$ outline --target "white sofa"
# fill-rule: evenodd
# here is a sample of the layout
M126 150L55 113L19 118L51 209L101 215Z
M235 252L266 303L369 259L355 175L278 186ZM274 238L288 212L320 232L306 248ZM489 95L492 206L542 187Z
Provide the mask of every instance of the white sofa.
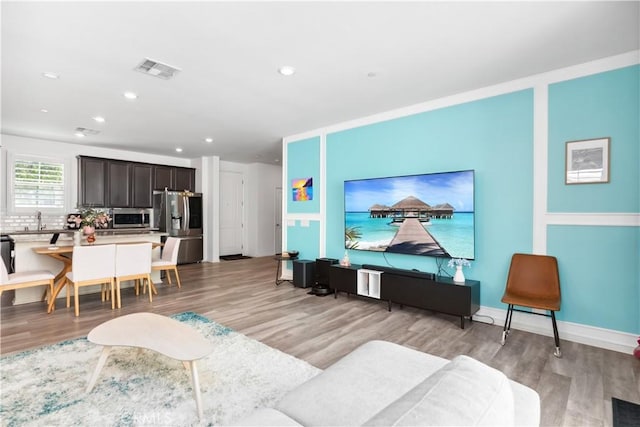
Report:
M329 367L325 371L286 394L274 408L261 408L233 425L258 426L392 426L481 425L488 426L517 425L540 425L540 400L536 391L510 380L501 372L467 356L458 356L451 361L385 341L371 341L364 344Z

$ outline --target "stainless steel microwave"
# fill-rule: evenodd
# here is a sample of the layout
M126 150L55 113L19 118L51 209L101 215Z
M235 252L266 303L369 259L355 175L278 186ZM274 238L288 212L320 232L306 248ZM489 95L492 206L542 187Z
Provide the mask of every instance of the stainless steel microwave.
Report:
M112 220L113 228L149 228L151 223L151 209L123 208L114 208L112 214Z

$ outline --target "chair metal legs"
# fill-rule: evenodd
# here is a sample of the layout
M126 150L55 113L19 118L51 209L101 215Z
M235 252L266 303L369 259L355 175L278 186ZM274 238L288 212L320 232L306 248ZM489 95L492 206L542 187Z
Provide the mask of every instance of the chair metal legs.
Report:
M562 354L560 348L559 335L558 333L556 320L554 311L550 311L551 316L552 320L554 336L555 343L555 347L554 356L558 358L562 358Z
M501 344L503 347L505 343L511 327L511 321L513 313L513 306L514 305L510 304L508 306L507 315L505 319L505 324L503 330L501 342Z
M518 311L525 312L531 314L539 314L541 313L530 312L522 310L515 309L513 304L508 304L508 308L502 335L501 341L501 345L505 345L508 335L510 331L513 314L513 311ZM560 343L556 320L554 311L549 310L552 321L554 337L555 345L554 356L558 358L562 358L562 353L560 349ZM541 314L541 315L549 317L549 315Z

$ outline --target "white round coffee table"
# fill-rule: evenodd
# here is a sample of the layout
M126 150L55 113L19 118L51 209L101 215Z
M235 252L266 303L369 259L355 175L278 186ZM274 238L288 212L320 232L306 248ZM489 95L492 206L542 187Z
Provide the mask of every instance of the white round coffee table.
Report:
M108 321L91 330L87 337L89 341L95 344L104 346L96 367L89 381L87 388L87 393L91 392L102 369L108 357L111 347L118 346L143 348L155 351L173 359L180 360L191 373L195 400L199 418L203 416L202 402L196 365L196 361L210 354L213 350L213 345L194 329L180 322L165 316L144 312L122 316Z

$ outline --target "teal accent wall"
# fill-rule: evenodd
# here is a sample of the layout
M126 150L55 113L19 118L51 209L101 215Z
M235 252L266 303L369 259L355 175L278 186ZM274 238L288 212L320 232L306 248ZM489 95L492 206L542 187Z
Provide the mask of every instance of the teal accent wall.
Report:
M532 247L533 137L533 90L526 90L329 134L326 141L326 173L327 207L326 240L327 256L340 259L344 253L344 195L343 184L345 180L475 169L476 260L465 273L466 278L481 280L481 305L499 307L511 253L518 251L530 252ZM437 272L436 260L431 257L379 253L350 250L349 255L352 263L368 263Z
M286 187L284 191L286 193L287 209L288 213L320 213L319 195L322 190L320 183L320 137L315 137L299 141L292 142L287 145L288 156L287 167L287 179L285 183ZM300 178L313 178L313 199L309 201L293 201L291 183L293 179L298 179Z
M298 250L299 254L298 258L303 259L314 260L320 256L319 250L320 246L320 232L319 221L308 221L308 226L303 226L301 220L295 220L295 226L289 225L287 228L287 241L286 250Z
M589 213L640 213L640 66L636 65L549 85L548 200L548 212ZM557 257L560 265L563 297L562 310L557 317L567 321L632 333L640 333L640 227L590 226L548 226L547 231L547 252ZM610 137L610 182L601 184L564 185L565 160L565 145L567 141L599 138Z
M549 85L548 212L640 212L640 66L633 66ZM610 136L610 184L596 184L565 185L565 146L567 141L601 138Z
M466 278L481 280L481 305L504 309L501 299L511 256L515 252L531 253L533 249L533 179L534 90L529 89L327 134L325 150L325 179L326 213L325 234L321 237L314 222L310 228L288 227L288 238L306 260L316 256L321 241L325 242L326 256L340 259L344 254L344 215L343 184L345 180L474 169L475 173L476 259L465 273ZM595 226L575 225L546 225L546 253L558 257L563 299L558 318L563 321L640 335L640 226L618 225L619 217L608 213L640 215L640 65L610 71L548 85L548 152L547 201L549 213L563 212L580 214L601 213L604 222ZM565 142L570 141L611 136L610 168L611 182L607 184L564 185ZM349 250L352 263L368 263L436 272L438 267L435 258ZM292 174L293 166L307 165L307 170L319 170L318 138L289 144L288 173ZM300 208L288 202L289 214L296 215Z
M559 264L562 299L561 309L557 319L636 334L640 332L640 290L638 279L640 275L639 259L640 239L640 227L591 226L548 226L548 254L556 256Z

